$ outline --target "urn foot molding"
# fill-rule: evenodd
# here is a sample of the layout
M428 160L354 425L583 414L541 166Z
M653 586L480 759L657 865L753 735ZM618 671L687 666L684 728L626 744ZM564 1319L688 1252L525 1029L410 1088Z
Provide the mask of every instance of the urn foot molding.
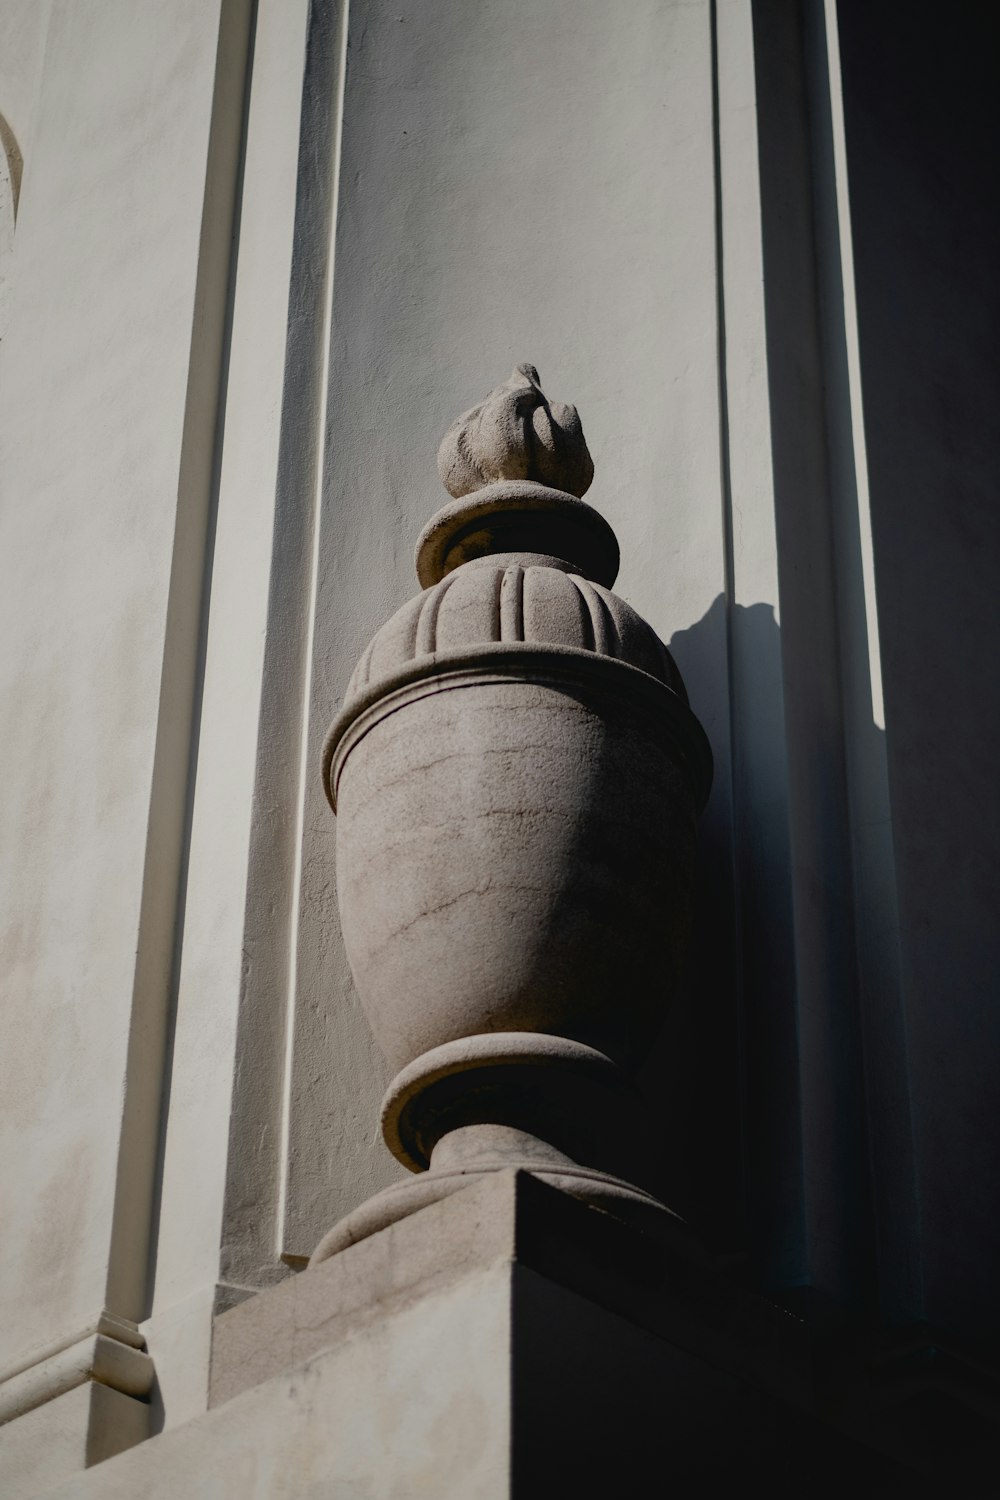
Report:
M356 668L324 749L323 782L337 818L338 892L344 939L359 995L377 1041L397 1073L383 1102L382 1127L390 1151L418 1176L377 1195L332 1229L315 1250L313 1263L492 1172L516 1167L655 1234L674 1238L683 1227L669 1210L633 1183L641 1134L632 1116L631 1074L666 1018L686 933L698 814L708 795L712 771L709 747L668 651L637 613L610 591L618 568L618 545L605 519L581 499L594 472L576 410L547 402L533 367L524 365L448 431L439 454L439 471L453 498L426 526L417 547L418 594L377 633Z

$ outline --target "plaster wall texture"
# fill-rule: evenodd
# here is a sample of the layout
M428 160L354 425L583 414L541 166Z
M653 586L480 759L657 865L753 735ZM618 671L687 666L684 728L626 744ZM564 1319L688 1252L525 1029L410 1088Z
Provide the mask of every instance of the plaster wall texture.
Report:
M40 72L51 8L47 0L8 0L0 10L0 341L4 337L12 305L14 232L25 152L30 153L33 141Z
M12 267L15 295L0 355L1 625L0 750L6 783L0 818L3 984L7 1020L0 1092L3 1102L1 1223L20 1226L6 1237L0 1285L4 1368L83 1337L106 1306L133 1324L147 1312L147 1255L186 790L205 531L213 456L220 339L228 257L233 172L225 163L234 84L237 125L244 71L238 60L241 8L191 2L164 6L54 6L45 31L42 8L6 7L1 22L27 41L15 118L30 118ZM220 29L236 66L216 71Z
M2 116L6 126L8 150L11 138L17 143L21 157L31 153L34 137L41 71L52 8L51 0L6 0L0 11L0 88L3 100Z
M758 1476L777 1494L837 1495L882 1471L900 1479L900 1471L815 1414L815 1352L796 1319L735 1286L683 1241L669 1251L605 1214L596 1213L524 1173L503 1172L417 1214L225 1314L216 1325L211 1412L47 1493L54 1495L240 1495L535 1496L539 1491L577 1494L702 1492L711 1480L724 1491Z
M3 987L14 1018L0 1066L3 1221L21 1226L0 1271L4 1368L83 1337L104 1306L143 1325L158 1369L153 1425L185 1420L205 1406L211 1308L283 1277L333 1221L397 1174L375 1133L384 1070L354 996L335 915L333 828L317 777L319 742L365 640L412 591L411 540L440 500L433 455L442 430L474 396L523 358L581 411L598 470L592 497L618 531L624 564L618 588L672 647L715 751L689 993L648 1066L651 1131L667 1201L707 1212L722 1243L755 1244L764 1278L850 1300L869 1278L862 1052L881 1187L880 1255L899 1319L921 1311L914 1199L899 1164L908 1160L907 1038L898 1024L895 889L858 383L895 390L899 325L880 316L879 270L907 260L910 309L937 285L953 207L932 151L903 178L864 141L886 139L858 73L848 88L848 147L870 160L850 203L870 227L882 223L885 182L947 204L912 258L902 202L895 204L898 256L861 239L861 357L851 353L850 252L838 78L816 37L836 22L834 1L803 9L766 3L635 4L629 19L588 0L572 9L448 0L414 9L259 0L248 102L244 92L251 7L242 0L120 8L6 1L0 8L0 115L25 158L0 359L0 717ZM977 1247L990 1211L950 1171L980 1138L991 1054L981 1043L991 926L984 825L950 897L937 903L936 862L948 816L966 820L991 775L978 754L957 764L923 713L926 660L942 682L985 634L985 447L968 424L989 384L965 373L976 400L919 419L866 395L865 418L882 435L872 469L880 604L892 610L890 750L905 869L908 960L933 1308L974 1325L981 1288L949 1230L955 1215ZM912 635L942 558L955 621L971 578L975 621L945 658L930 610ZM965 323L956 300L910 330L915 371L932 359L919 338ZM20 1420L54 1433L93 1404L71 1393ZM954 472L953 428L971 455L954 513L939 504ZM909 489L892 478L899 448L932 455ZM965 964L943 1033L941 1000L957 950ZM886 1000L863 1038L855 1001L866 993ZM748 1119L755 1147L742 1164L737 1144Z
M167 1500L186 1493L208 1500L272 1500L276 1497L343 1496L425 1497L429 1500L494 1500L509 1493L510 1401L510 1265L483 1268L387 1317L373 1316L365 1327L323 1353L185 1425L162 1434L113 1462L46 1491L51 1500L125 1500L140 1495Z

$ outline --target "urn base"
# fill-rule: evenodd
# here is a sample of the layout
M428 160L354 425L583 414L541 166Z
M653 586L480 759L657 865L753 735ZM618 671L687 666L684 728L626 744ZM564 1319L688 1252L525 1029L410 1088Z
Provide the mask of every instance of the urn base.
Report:
M634 1151L635 1135L630 1122L631 1088L621 1068L603 1053L570 1039L537 1033L497 1033L461 1039L425 1054L396 1076L383 1102L383 1133L392 1152L418 1176L392 1186L366 1202L331 1229L316 1248L309 1265L315 1265L355 1243L497 1171L520 1170L665 1242L695 1250L693 1238L683 1221L656 1198L608 1168ZM586 1134L581 1134L581 1121L592 1122Z

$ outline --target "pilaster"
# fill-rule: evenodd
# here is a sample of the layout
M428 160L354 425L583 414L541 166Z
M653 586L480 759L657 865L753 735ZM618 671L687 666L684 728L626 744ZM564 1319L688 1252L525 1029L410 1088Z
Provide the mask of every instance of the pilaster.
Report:
M0 634L0 745L5 791L0 812L0 979L6 1002L1 1066L4 1258L0 1275L1 1381L1 1467L33 1436L34 1473L14 1481L4 1468L0 1489L13 1496L146 1434L152 1373L137 1326L149 1312L150 1246L154 1235L164 1069L168 1054L198 681L204 576L213 501L216 435L251 5L248 0L183 0L169 6L53 5L38 66L32 128L25 136L0 397Z

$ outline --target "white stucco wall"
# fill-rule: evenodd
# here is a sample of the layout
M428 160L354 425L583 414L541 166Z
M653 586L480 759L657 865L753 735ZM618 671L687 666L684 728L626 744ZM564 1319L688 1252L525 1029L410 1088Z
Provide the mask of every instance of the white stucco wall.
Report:
M221 161L242 115L244 6L191 3L54 7L47 27L46 7L6 6L0 16L15 84L0 111L23 134L25 163L13 257L11 315L0 353L0 698L0 755L5 775L0 810L0 942L6 1030L0 1062L3 1255L0 1292L3 1367L80 1337L105 1307L134 1322L147 1312L147 1257L164 1039L171 987L179 859L183 839L205 532L211 482L234 172ZM216 71L220 19L232 69Z
M7 1022L0 1054L0 1223L13 1226L0 1265L0 1373L38 1367L94 1327L103 1308L142 1326L157 1370L152 1425L176 1425L204 1407L212 1307L289 1274L330 1224L397 1171L376 1137L383 1069L354 996L336 920L332 822L318 783L318 747L359 653L372 631L413 591L412 540L442 496L433 457L447 423L523 359L538 364L546 390L578 405L598 471L592 494L622 542L620 590L673 646L716 754L688 994L644 1080L663 1191L722 1206L714 1228L727 1248L756 1247L764 1278L849 1300L865 1276L872 1228L855 1202L867 1175L862 1071L868 1079L883 1266L907 1318L921 1245L907 1185L905 1038L880 1016L856 1026L867 993L889 1002L899 985L893 865L861 399L866 345L852 325L848 162L836 75L816 38L835 31L834 0L797 10L733 0L631 3L540 7L525 0L438 0L418 6L234 0L86 4L0 1L0 868L0 976ZM77 1458L92 1402L62 1399L57 1429ZM916 1013L930 1099L936 988ZM909 676L886 693L902 724L919 695ZM926 1149L935 1193L951 1180L950 1158ZM915 1226L898 1252L885 1229L893 1216ZM957 546L931 486L921 503ZM758 1159L740 1158L747 1119Z

